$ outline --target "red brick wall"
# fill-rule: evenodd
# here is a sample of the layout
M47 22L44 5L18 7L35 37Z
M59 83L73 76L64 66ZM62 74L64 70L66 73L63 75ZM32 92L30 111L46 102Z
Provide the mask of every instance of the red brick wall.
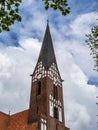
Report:
M38 130L38 123L36 123L28 124L28 110L24 110L26 111L20 112L10 116L1 112L0 113L0 130Z
M8 115L1 112L0 113L0 130L4 130L5 128L6 126L7 128L7 121L9 117Z
M36 123L29 125L28 122L28 110L12 115L10 118L10 122L7 130L37 130L37 123Z

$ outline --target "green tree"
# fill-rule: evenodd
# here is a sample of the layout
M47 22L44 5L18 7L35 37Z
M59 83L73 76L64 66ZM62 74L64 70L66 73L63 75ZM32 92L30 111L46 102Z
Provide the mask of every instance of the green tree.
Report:
M0 32L4 31L2 30L8 31L10 30L10 26L13 24L14 24L15 21L21 22L21 18L22 19L20 15L19 14L19 7L22 1L23 0L0 0ZM50 7L51 8L55 10L60 10L62 14L63 15L65 16L70 13L70 7L68 7L67 0L41 0L44 2L45 8L47 11Z
M2 30L9 31L10 30L9 27L13 24L14 24L15 21L18 20L16 21L21 21L21 16L19 14L19 6L21 2L21 0L0 0L0 32L2 32Z
M98 102L96 103L97 105L98 107ZM98 126L98 122L97 120L97 124ZM98 96L96 97L97 99L98 97ZM97 116L98 118L98 115Z
M96 25L93 27L91 28L91 33L87 35L86 35L87 39L86 39L86 43L87 43L91 51L91 54L93 57L95 62L94 70L96 70L98 72L98 25ZM98 106L98 101L96 104ZM97 121L97 125L98 125L98 121ZM98 96L96 98L98 98ZM97 115L98 118L98 115ZM98 19L97 19L98 20ZM97 22L98 22L98 21ZM98 24L98 23L97 23Z
M95 63L94 70L96 70L98 73L98 25L97 25L93 27L92 26L91 33L85 36L87 37L86 42L87 43L91 51L91 55L92 55Z
M65 16L70 13L70 8L67 3L67 0L41 0L44 1L46 11L47 10L50 8L52 8L54 10L60 10L63 16L64 15Z

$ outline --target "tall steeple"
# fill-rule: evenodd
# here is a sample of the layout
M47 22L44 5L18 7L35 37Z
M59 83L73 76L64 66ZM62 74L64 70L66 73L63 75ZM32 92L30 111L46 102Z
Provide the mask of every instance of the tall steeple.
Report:
M55 57L53 45L51 36L48 22L47 21L47 25L45 34L42 46L38 61L42 61L43 64L46 70L49 69L49 68L53 62L54 63L56 64L56 58Z
M52 40L49 27L49 24L47 23L46 31L45 34L41 50L39 56L38 61L36 65L35 69L32 75L31 90L30 103L28 119L28 123L31 124L35 122L39 123L38 124L38 129L41 130L69 130L69 128L65 127L64 112L63 97L62 86L62 82L60 74L58 68L54 51Z
M51 78L53 81L54 79L54 84L60 84L61 86L61 82L62 82L60 74L58 68L55 55L53 45L51 36L50 31L49 24L47 21L47 25L45 33L43 42L39 56L38 61L33 74L32 73L33 79L33 81L35 81L39 79L47 76Z

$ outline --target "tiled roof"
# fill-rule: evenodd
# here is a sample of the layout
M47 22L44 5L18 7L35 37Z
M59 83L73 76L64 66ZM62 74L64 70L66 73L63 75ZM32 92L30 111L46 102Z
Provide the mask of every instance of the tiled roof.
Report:
M10 116L3 113L0 113L0 130L37 130L38 124L36 123L28 124L28 110L26 110L21 112L20 112Z

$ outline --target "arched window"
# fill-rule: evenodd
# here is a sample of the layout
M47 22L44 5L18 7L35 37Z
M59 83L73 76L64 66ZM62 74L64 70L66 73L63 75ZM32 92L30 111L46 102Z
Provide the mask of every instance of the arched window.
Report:
M53 87L53 91L54 99L58 100L58 90L57 86L54 85Z
M37 93L39 96L41 93L41 82L39 80L38 84L38 88Z

